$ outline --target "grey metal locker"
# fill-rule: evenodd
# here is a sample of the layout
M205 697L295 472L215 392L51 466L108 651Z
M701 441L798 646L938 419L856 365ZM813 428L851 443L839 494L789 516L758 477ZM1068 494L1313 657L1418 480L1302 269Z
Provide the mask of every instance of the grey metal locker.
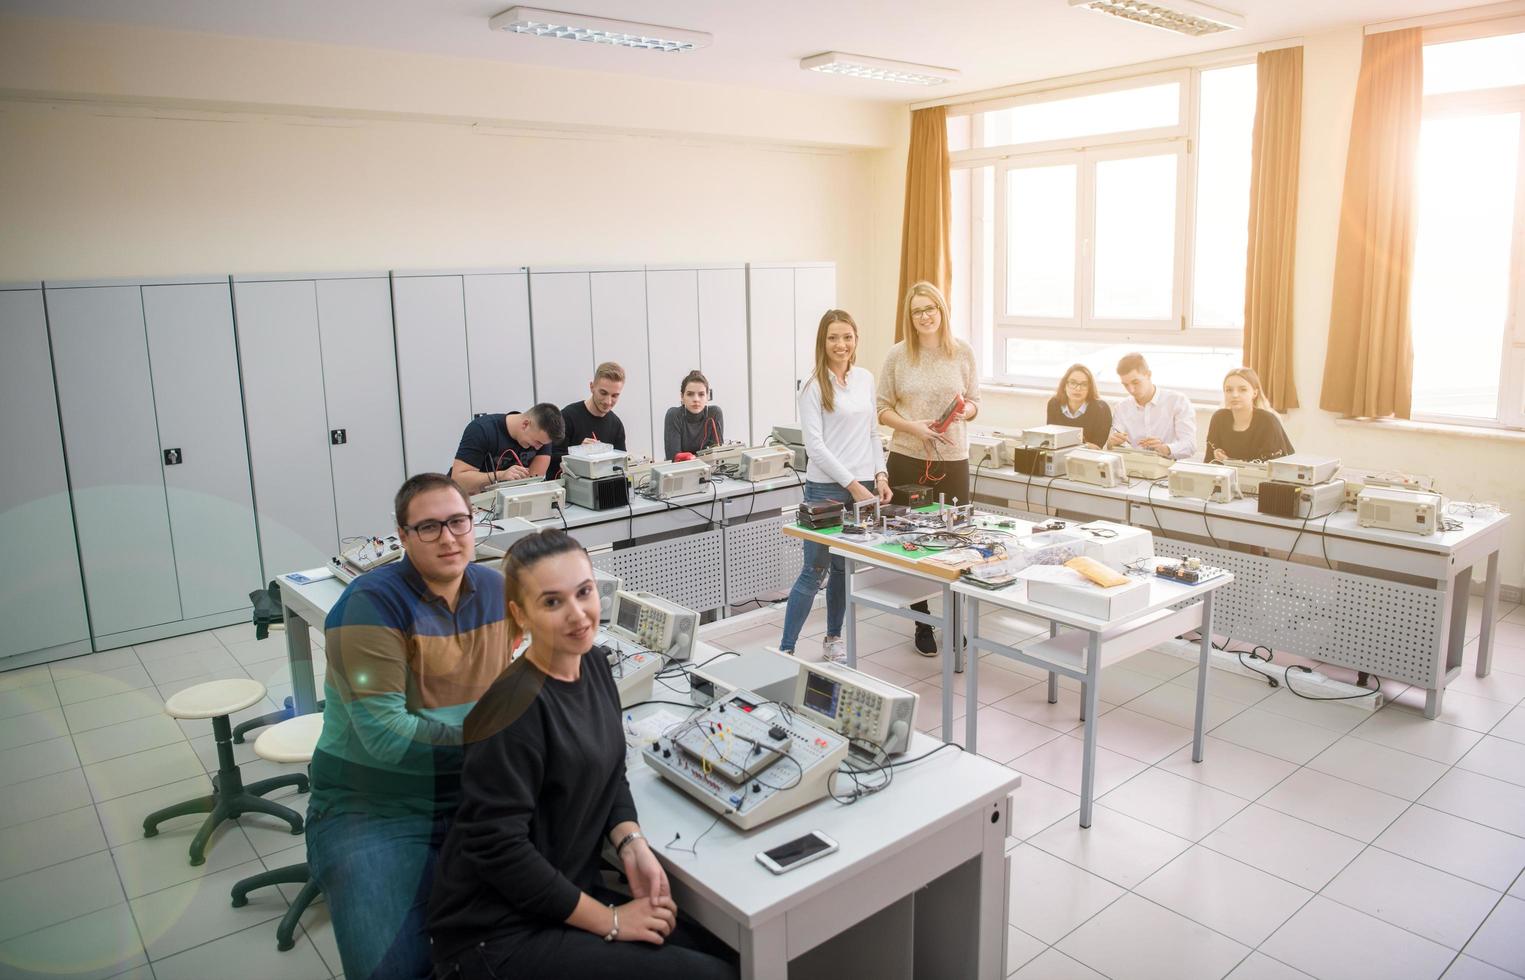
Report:
M312 280L234 280L233 291L252 473L264 575L267 580L285 572L322 566L339 546L324 396L323 362L318 329L316 285Z
M795 333L794 269L786 267L761 267L753 265L748 268L749 336L751 399L754 422L753 437L769 434L773 425L795 421L797 417L795 382Z
M660 452L666 410L680 402L679 383L687 371L695 367L703 368L699 321L699 273L695 270L652 269L646 272L647 331L649 347L646 369L649 377L649 403L654 445ZM738 425L732 419L732 408L730 403L724 406L728 429Z
M525 272L495 274L468 274L463 276L468 359L471 395L471 414L503 412L515 407L525 407L535 402L528 277Z
M45 293L63 431L91 627L98 646L101 637L181 620L182 612L166 499L163 448L159 442L139 286L45 287Z
M639 456L652 456L654 423L651 408L651 379L646 366L648 351L646 276L643 271L593 272L590 277L594 362L616 361L626 369L626 378L621 397L614 410L625 427L628 451ZM562 406L588 396L587 382L593 379L590 369L580 389L568 393L556 402ZM660 420L658 416L656 437L660 438ZM664 356L676 356L669 350Z
M141 290L160 443L170 459L163 469L183 618L188 619L247 608L249 592L261 585L261 578L228 282L146 285Z
M588 272L539 272L531 269L530 280L536 400L562 406L575 400L586 390L594 365L590 282ZM504 407L501 411L528 408L528 403Z
M50 649L62 656L88 651L89 633L53 379L46 320L40 284L31 288L0 289L0 445L6 464L0 467L0 535L10 557L0 572L0 669L6 657Z
M717 401L723 409L728 439L759 444L771 431L772 421L760 427L752 423L758 415L752 411L752 384L749 375L747 290L745 269L737 267L698 270L698 289L700 352L700 368L710 381Z
M392 281L392 304L395 329L398 386L401 403L403 444L408 473L448 471L464 427L473 417L462 276L456 275L420 275L394 274Z
M378 277L319 279L316 284L330 462L339 537L385 535L393 529L392 505L395 494L405 478L389 279Z
M795 267L794 303L795 307L795 371L796 392L801 389L815 369L814 358L815 340L822 314L836 305L836 271L834 265L811 265ZM869 366L870 371L877 371L878 366ZM863 327L860 323L860 341Z

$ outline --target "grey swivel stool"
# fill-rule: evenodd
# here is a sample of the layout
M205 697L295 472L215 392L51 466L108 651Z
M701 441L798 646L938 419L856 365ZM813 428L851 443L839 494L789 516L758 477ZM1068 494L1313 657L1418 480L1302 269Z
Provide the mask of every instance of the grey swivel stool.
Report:
M247 894L254 889L277 884L302 884L302 888L284 915L277 929L277 948L282 951L290 950L294 944L293 933L302 915L321 890L317 881L310 877L308 863L303 862L255 874L236 882L231 891L233 908L242 907L247 904ZM255 752L262 758L281 763L305 763L310 762L322 730L323 713L310 713L279 722L262 733L254 743Z
M176 719L211 719L217 748L219 767L213 778L213 793L153 812L144 819L144 837L156 837L160 822L174 817L196 813L207 813L207 817L190 844L189 853L191 866L204 864L206 846L213 832L222 821L255 812L271 815L290 823L294 835L302 834L303 818L290 808L261 798L265 794L281 787L296 786L299 792L308 792L308 777L304 774L292 774L263 779L245 786L233 755L230 715L258 703L266 694L266 685L251 678L211 681L190 687L171 696L165 703L165 712Z

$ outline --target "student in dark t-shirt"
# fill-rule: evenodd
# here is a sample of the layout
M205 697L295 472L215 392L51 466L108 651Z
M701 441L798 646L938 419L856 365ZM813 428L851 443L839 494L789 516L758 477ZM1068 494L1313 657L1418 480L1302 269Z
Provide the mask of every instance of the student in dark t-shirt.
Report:
M1293 453L1293 448L1276 414L1270 409L1257 373L1248 367L1232 369L1223 380L1225 407L1215 412L1210 421L1204 461L1208 462L1268 460Z
M560 462L570 446L596 442L608 444L621 451L626 450L626 435L622 421L613 411L623 390L626 373L618 363L610 361L598 365L593 379L589 384L590 397L563 407L561 411L565 427L565 435L555 446L549 472L551 479L560 473Z
M500 978L734 980L735 957L717 940L679 918L666 873L643 834L626 775L626 748L617 692L604 647L596 646L600 606L589 557L575 540L556 528L520 538L505 557L506 603L513 642L528 632L529 649L499 676L465 719L461 806L440 853L428 912L436 976L473 980ZM603 850L613 849L631 893L622 896L604 885L600 872Z
M1101 399L1092 373L1085 365L1076 363L1070 366L1062 376L1056 394L1048 401L1046 425L1080 426L1084 430L1083 441L1089 448L1098 449L1106 443L1112 427L1112 413L1109 405Z
M451 477L469 494L477 493L492 483L545 475L549 470L552 444L565 438L565 427L560 410L550 403L540 403L525 412L484 415L472 420L465 428L450 471Z

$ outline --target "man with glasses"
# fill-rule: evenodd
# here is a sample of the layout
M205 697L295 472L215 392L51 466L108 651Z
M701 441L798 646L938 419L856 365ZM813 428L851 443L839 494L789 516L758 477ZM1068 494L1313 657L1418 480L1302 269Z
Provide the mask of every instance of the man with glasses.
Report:
M326 897L345 974L352 977L428 977L432 966L425 917L436 857L459 801L463 720L484 691L510 662L502 573L474 563L473 517L465 492L443 473L411 476L398 491L393 505L404 558L356 577L329 613L325 626L325 702L322 733L312 759L307 838L309 870Z

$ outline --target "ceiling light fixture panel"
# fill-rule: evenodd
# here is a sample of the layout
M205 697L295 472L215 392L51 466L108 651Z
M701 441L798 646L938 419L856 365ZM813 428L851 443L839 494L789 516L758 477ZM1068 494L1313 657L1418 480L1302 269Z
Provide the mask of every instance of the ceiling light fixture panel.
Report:
M838 52L826 52L800 60L801 69L868 79L920 85L932 85L941 84L960 77L960 72L953 69L875 58Z
M516 5L489 19L490 29L534 36L566 39L606 45L665 52L685 52L708 46L714 38L708 33L668 27Z
M1069 0L1069 5L1107 14L1145 25L1190 36L1207 36L1225 31L1241 29L1245 26L1245 19L1242 15L1193 0L1164 0L1160 2L1146 2L1142 0Z

